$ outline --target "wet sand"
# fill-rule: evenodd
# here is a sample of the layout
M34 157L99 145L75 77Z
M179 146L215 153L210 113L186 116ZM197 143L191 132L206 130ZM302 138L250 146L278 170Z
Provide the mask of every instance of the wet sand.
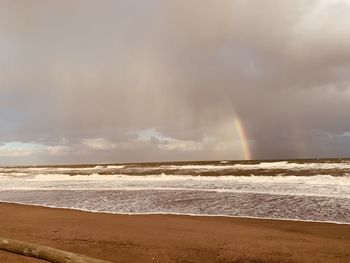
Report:
M350 262L350 225L269 220L216 217L199 217L158 215L134 216L93 213L62 209L56 209L0 203L0 236L40 244L115 262L181 262L185 263L196 262L238 263L249 262L255 263L312 262ZM22 262L26 263L45 262L39 260L22 257L5 252L0 252L0 262Z

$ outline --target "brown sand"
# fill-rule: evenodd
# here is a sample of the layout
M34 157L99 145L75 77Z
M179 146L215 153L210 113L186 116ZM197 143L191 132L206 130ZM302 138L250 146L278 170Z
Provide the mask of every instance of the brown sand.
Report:
M0 236L3 237L28 241L115 262L181 262L185 263L196 262L214 262L235 263L252 262L256 263L279 262L339 262L350 263L350 225L344 225L268 220L262 220L216 217L165 216L161 215L141 216L131 216L91 213L71 210L47 208L0 203ZM0 251L0 262L34 262L44 262L39 260L27 258Z

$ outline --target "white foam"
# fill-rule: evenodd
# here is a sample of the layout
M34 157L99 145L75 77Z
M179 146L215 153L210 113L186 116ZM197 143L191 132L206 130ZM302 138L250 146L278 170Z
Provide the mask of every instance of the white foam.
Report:
M22 170L26 170L27 169L31 171L45 171L49 172L62 171L85 171L94 170L103 169L106 167L102 166L98 165L99 166L87 167L39 167L22 168Z
M28 167L30 168L25 168L23 169L27 169L31 171L44 171L50 169L49 167Z
M316 169L320 170L339 169L350 169L350 162L338 163L290 163L286 161L281 161L283 162L264 162L257 164L238 164L234 165L234 168L239 169L247 170L262 169L278 169L299 170L312 170Z
M218 217L237 218L263 220L289 221L299 222L314 223L336 224L339 225L350 225L349 222L338 221L316 220L297 219L282 217L263 217L245 216L243 215L239 216L235 216L227 214L216 214L194 213L158 212L140 212L138 213L124 212L102 211L91 209L82 208L65 206L61 205L62 206L55 205L41 204L21 202L11 202L4 200L0 200L0 202L10 204L28 205L32 206L52 208L59 209L63 209L80 211L101 214L129 215L131 216L146 215L157 215L180 216L204 217Z
M252 176L201 176L179 175L168 175L164 174L156 175L148 175L136 176L120 174L108 175L103 175L96 173L88 175L80 175L60 174L36 174L25 180L32 181L74 181L78 180L91 181L107 180L112 181L154 181L187 181L189 182L194 181L203 182L207 181L220 182L236 182L259 183L288 183L311 184L331 184L347 186L350 185L350 176L315 175L313 176L258 176L250 175ZM29 175L20 173L18 175Z
M221 161L220 164L206 164L202 165L200 164L178 165L177 164L171 165L149 166L138 166L131 168L138 172L158 170L170 171L179 170L199 172L212 171L218 172L223 171L226 173L230 171L236 172L242 170L284 170L295 171L318 170L344 170L344 172L350 171L350 162L326 162L300 163L284 161L278 162L264 162L253 164L248 164L244 163L238 164L228 164L227 161ZM64 173L72 171L75 173L93 172L101 170L105 170L120 169L121 171L127 166L123 165L109 165L105 166L99 165L88 167L21 167L12 167L0 168L0 172L9 174L14 173L33 173L31 174L40 173Z
M177 165L161 166L164 168L176 169L193 170L199 169L200 170L224 170L228 169L241 170L253 170L264 169L273 170L277 169L286 170L307 170L316 169L320 170L339 169L350 169L350 162L331 162L327 163L323 162L317 163L290 163L287 161L283 161L279 162L263 162L256 164L245 164L223 165Z
M105 168L110 169L121 169L125 167L124 165L109 165Z
M154 187L150 186L146 187L105 187L78 187L70 186L72 187L63 186L59 186L47 188L43 187L39 189L36 187L26 187L22 186L11 190L22 191L34 191L38 190L43 191L177 191L205 192L222 193L259 194L263 194L285 196L294 196L317 197L330 197L349 198L349 195L342 195L330 194L325 192L323 193L303 192L299 193L292 190L288 191L282 190L270 190L266 189L256 190L255 191L251 190L227 189L217 189L195 188L167 187ZM0 192L6 190L0 188Z
M38 181L36 182L43 181L71 181L85 181L112 180L116 180L116 178L111 175L101 175L97 174L85 175L80 175L60 174L38 174L33 177L34 178L27 179L27 181Z
M25 172L29 172L32 174L44 174L42 173L48 174L52 174L67 173L72 172L77 173L81 172L83 174L84 172L88 172L93 171L91 172L102 170L106 168L106 167L99 165L98 166L86 167L51 167L31 168L20 168L14 171ZM10 174L12 173L10 172L15 170L11 170L6 173Z
M19 201L35 203L56 204L61 207L68 206L76 209L87 208L90 212L94 209L106 209L112 213L117 211L121 213L130 211L143 213L149 211L154 214L183 211L187 215L194 213L210 213L212 217L216 213L226 213L238 214L237 209L244 211L245 206L231 207L232 203L239 202L248 202L247 215L256 215L269 216L270 214L262 200L267 200L270 204L278 204L278 208L272 216L288 216L294 217L304 209L304 202L312 212L304 218L336 219L348 221L345 215L350 201L350 162L309 163L287 162L263 162L255 164L232 164L225 161L216 164L198 165L133 165L124 170L125 165L102 165L79 167L12 167L0 168L0 193L1 199L12 201ZM210 203L207 210L199 210L196 200L205 200L210 197L214 204ZM313 170L312 174L319 169L319 175L307 176L293 176L293 171L306 171ZM214 174L227 174L223 176L199 176L197 171L218 171ZM264 213L250 211L250 202L255 202ZM185 197L189 197L193 206L183 206L180 201ZM162 207L154 206L158 201L161 205L163 201L171 203L176 208L166 206ZM287 212L280 213L281 200L289 200L284 207ZM261 174L269 174L260 169L275 170L272 174L280 173L280 175L269 175L255 176ZM333 169L338 171L342 169L342 176L333 176ZM297 210L289 212L290 204L300 206ZM229 175L232 169L232 174L251 174L257 175L243 176L237 176ZM127 175L122 173L132 172L149 175ZM326 217L323 213L323 208L328 212ZM155 175L159 170L164 174ZM122 191L138 191L136 193Z
M146 190L179 191L207 191L221 193L257 193L287 195L304 196L320 196L350 198L350 176L345 176L337 177L329 175L301 176L222 176L218 177L214 176L164 175L133 176L120 174L110 175L101 175L96 173L91 175L76 175L72 176L68 174L39 174L23 177L0 177L0 190L68 190L72 191L79 190L90 190L94 191L103 190L123 190L127 191L131 190L136 191Z
M8 174L10 173L0 173L0 176L3 177L10 177L8 176L14 177L18 177L29 176L29 174L28 173L18 172L11 172L13 173Z

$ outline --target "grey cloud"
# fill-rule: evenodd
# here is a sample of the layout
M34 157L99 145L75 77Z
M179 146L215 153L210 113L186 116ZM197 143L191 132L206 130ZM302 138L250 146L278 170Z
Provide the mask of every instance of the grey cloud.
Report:
M155 128L164 137L201 144L207 138L216 138L221 146L240 139L237 133L230 125L238 114L245 128L254 158L293 158L350 155L349 138L340 135L350 131L348 117L350 113L350 6L347 1L299 0L237 1L225 0L219 2L207 0L168 1L45 1L37 0L26 3L11 0L0 2L0 142L35 142L53 147L61 145L62 138L66 138L72 146L78 147L84 139L102 138L116 145L125 145L105 152L73 157L78 162L101 160L132 161L164 159L226 159L243 158L241 149L233 143L229 150L219 150L210 143L186 152L176 148L170 151L155 144L138 142L129 132ZM45 157L42 161L52 162L72 160L69 155ZM314 135L322 133L332 134L329 139Z

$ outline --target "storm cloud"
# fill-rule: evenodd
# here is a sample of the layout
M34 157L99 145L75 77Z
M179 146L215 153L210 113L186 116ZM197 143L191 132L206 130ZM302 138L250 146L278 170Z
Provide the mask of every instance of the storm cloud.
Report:
M256 0L176 0L53 1L35 0L30 1L2 0L0 6L0 163L46 163L226 159L245 159L243 147L248 147L253 159L281 158L344 157L350 154L350 0L268 0L264 1ZM235 125L237 118L242 122L244 138Z

